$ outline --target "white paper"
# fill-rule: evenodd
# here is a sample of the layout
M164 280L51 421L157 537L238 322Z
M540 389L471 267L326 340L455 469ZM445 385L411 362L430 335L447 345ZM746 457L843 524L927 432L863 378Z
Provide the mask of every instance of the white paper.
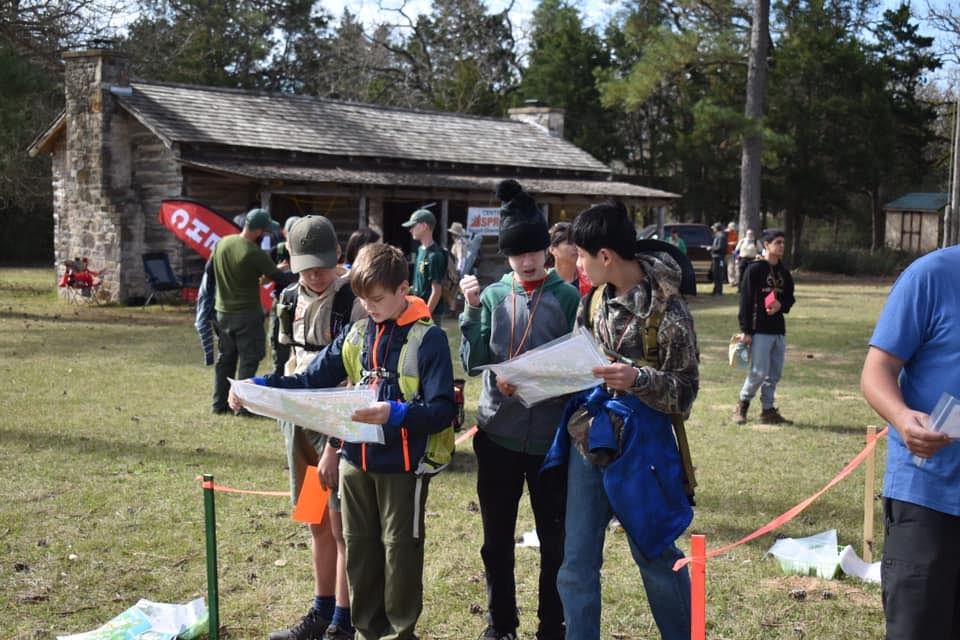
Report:
M376 392L369 387L321 389L283 389L261 386L246 382L231 380L231 388L242 401L245 408L254 413L291 422L299 426L353 443L384 443L383 426L353 422L350 417L356 410L369 407L376 402Z
M841 551L839 559L841 568L845 574L855 577L865 581L880 584L881 580L881 562L876 562L869 564L862 560L856 553L850 544Z
M530 547L537 548L541 547L539 538L535 529L523 533L520 542L516 543L516 548L525 547Z
M609 361L604 355L588 330L582 327L568 335L548 343L505 362L477 367L480 371L488 369L517 388L516 396L527 407L547 399L572 393L597 386L602 381L591 374L592 367L609 365Z

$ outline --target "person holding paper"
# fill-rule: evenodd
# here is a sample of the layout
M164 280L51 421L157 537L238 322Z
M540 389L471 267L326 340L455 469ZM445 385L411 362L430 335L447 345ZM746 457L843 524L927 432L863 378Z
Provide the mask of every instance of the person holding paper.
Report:
M890 426L886 470L883 483L885 539L881 569L882 593L887 640L943 640L960 638L960 444L939 430L945 426L934 422L930 415L943 393L960 399L960 289L960 247L954 246L925 255L911 264L894 284L870 340L861 378L861 388L866 401Z
M540 548L538 625L537 640L563 640L565 619L555 581L562 557L563 486L541 478L539 473L567 398L563 396L544 401L529 409L514 396L515 386L485 370L477 415L479 430L472 441L477 459L477 490L483 526L482 554L488 595L487 629L481 634L481 640L514 640L519 623L514 574L514 549L517 515L524 484L528 487ZM476 376L476 367L508 360L571 332L580 298L578 291L553 271L545 271L546 252L550 244L546 221L532 197L515 180L505 180L497 186L497 195L503 203L500 212L499 247L513 270L481 292L476 276L466 276L460 283L467 306L459 318L462 335L460 354L464 370Z
M430 477L451 461L454 435L451 424L455 413L452 363L445 333L433 324L425 301L409 295L408 266L402 251L389 245L378 243L362 247L350 273L351 287L361 301L368 317L342 330L303 372L291 376L254 378L254 383L287 389L332 388L347 380L376 387L378 402L353 414L353 421L383 425L385 444L343 443L340 453L339 482L346 552L346 570L351 597L351 612L357 640L412 640L422 608L425 507ZM239 406L239 398L232 393L231 403Z
M289 228L285 248L288 253L291 271L299 275L299 281L282 290L277 301L278 341L292 351L291 357L285 364L285 373L303 373L314 358L348 323L365 317L363 307L352 291L346 269L338 265L340 250L335 229L331 221L324 216L310 215L299 219ZM338 443L329 442L325 435L281 420L279 424L285 442L293 503L297 503L308 467L319 467L322 484L331 490L327 516L318 524L310 524L312 566L314 578L314 601L306 615L291 628L269 633L268 640L345 640L353 637L345 569L345 551L338 493Z
M650 606L662 638L673 640L690 639L690 580L686 568L674 573L672 564L683 556L674 543L694 516L684 488L684 470L670 416L688 415L699 388L698 357L693 321L683 297L684 282L696 287L687 261L688 280L683 277L683 268L670 252L676 248L660 241L636 241L634 226L622 204L610 202L591 207L574 219L573 232L580 265L597 288L583 299L576 323L588 329L614 361L592 370L602 386L575 397L564 413L566 428L559 431L546 466L566 464L567 488L564 557L557 579L567 626L566 640L600 640L601 572L606 528L615 513L624 526L631 552L641 574ZM596 447L604 433L617 435Z
M746 423L750 402L759 389L762 408L759 422L772 425L793 423L781 415L775 404L775 392L783 370L786 344L785 339L785 314L789 313L795 302L793 281L789 269L782 262L785 246L785 236L782 230L774 229L763 232L764 257L749 264L741 277L739 316L741 342L751 346L751 365L741 390L732 418L734 424Z

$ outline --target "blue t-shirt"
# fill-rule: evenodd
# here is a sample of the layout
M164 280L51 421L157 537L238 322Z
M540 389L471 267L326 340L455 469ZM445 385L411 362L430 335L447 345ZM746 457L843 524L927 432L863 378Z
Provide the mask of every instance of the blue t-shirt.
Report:
M960 257L960 247L952 247L931 253L917 260L904 271L893 286L869 344L905 361L899 381L905 403L912 409L930 413L944 391L960 399ZM884 496L920 505L960 517L960 443L955 441L918 466L897 432L891 428L889 432L887 467L884 480Z

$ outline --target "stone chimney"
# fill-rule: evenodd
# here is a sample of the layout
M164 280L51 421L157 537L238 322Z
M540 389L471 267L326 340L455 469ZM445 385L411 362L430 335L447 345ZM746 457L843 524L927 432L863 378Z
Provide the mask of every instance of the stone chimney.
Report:
M118 206L117 193L126 193L130 185L129 164L126 173L117 169L117 161L130 157L126 129L120 118L114 118L118 107L111 93L118 86L128 86L128 62L125 56L113 50L110 41L99 40L90 43L87 49L63 53L65 65L65 143L63 156L54 158L55 212L54 248L57 268L61 270L64 260L82 256L88 257L91 270L105 271L102 289L107 299L117 300L120 292L121 266L122 206Z
M563 109L547 107L537 100L527 100L524 107L508 109L508 118L538 126L545 130L553 137L563 138L564 118L565 113Z

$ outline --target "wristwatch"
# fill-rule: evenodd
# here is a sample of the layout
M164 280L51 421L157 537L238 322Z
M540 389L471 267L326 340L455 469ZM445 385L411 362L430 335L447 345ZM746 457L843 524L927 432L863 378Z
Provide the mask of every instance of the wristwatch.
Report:
M634 388L645 388L649 381L649 376L645 370L641 367L636 367L637 371L637 375L634 384Z

